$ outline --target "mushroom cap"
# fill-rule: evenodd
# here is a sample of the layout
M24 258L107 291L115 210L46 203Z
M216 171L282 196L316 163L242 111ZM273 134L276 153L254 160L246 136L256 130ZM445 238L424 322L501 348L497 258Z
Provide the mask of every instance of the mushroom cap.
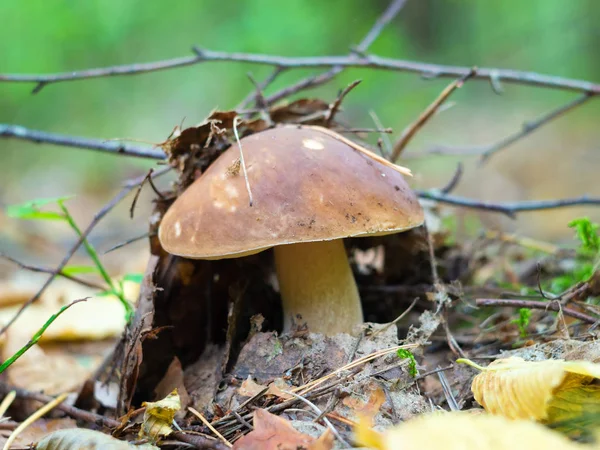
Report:
M256 253L279 245L401 232L421 225L424 220L423 211L416 197L400 173L360 152L330 132L326 133L312 127L284 126L253 134L241 140L243 154L253 201L251 207L240 160L239 146L234 144L214 161L208 168L169 208L160 225L159 238L162 246L169 253L193 259L217 259L238 257Z

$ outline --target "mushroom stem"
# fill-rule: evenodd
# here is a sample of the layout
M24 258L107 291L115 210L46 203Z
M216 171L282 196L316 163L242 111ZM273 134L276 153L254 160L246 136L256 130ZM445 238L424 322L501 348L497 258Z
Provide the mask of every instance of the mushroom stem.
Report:
M363 317L359 294L348 260L342 238L337 240L281 245L274 248L276 268L283 306L284 318L284 332L291 331L293 320L298 321L296 315L302 315L300 323L306 322L310 331L331 335L344 332L351 333L354 326L363 322Z

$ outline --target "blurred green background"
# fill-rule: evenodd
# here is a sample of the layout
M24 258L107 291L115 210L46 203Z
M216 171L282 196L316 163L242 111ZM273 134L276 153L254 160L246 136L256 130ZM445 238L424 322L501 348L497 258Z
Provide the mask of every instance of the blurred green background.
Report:
M347 54L349 46L357 44L389 2L385 0L286 0L260 0L96 1L3 0L0 4L0 73L46 73L158 60L191 54L191 45L217 50L299 56ZM373 54L443 64L521 69L600 82L600 2L596 0L411 0L370 48ZM47 131L99 138L132 138L161 143L177 124L192 125L202 120L213 108L232 108L253 88L245 74L250 71L260 81L272 70L268 67L220 61L149 74L78 81L46 86L39 94L31 95L33 84L0 83L0 121ZM465 160L466 174L456 194L492 200L543 199L600 193L600 184L596 182L600 165L600 101L593 100L509 148L481 169L472 157L409 158L402 162L415 170L414 186L433 187L444 184L451 177L458 159ZM155 162L12 140L0 140L0 201L4 206L36 198L78 193L72 204L73 212L85 225L101 204L117 192L120 181L145 173ZM506 84L502 96L493 93L486 81L470 81L450 99L454 106L438 114L410 144L405 153L413 156L437 144L458 145L489 144L517 130L524 121L534 119L579 94ZM375 111L385 126L393 127L396 137L449 83L448 79L424 80L416 74L349 69L327 85L303 94L333 100L338 90L359 77L363 82L344 102L344 120L355 126L372 127L369 110ZM569 219L583 214L600 217L594 208L575 208L557 211L524 214L516 221L482 214L485 226L505 228L544 239L563 240L572 237L566 225ZM95 239L107 245L144 232L151 195L144 192L136 220L128 221L128 203L117 210L96 232ZM61 227L18 222L0 216L0 250L8 251L31 242L32 236L62 237ZM269 93L316 70L287 71L271 88ZM47 250L48 260L61 253Z

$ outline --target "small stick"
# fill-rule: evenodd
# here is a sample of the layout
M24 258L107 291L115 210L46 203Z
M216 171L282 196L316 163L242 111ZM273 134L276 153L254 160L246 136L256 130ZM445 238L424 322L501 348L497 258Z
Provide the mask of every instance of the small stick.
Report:
M406 310L400 314L397 318L387 324L382 328L376 331L368 337L372 338L385 331L390 327L394 325L395 325L407 315L413 308L416 304L420 297L416 297Z
M563 307L558 301L540 301L513 299L476 299L476 306L497 307L508 307L519 308L540 309L542 310L558 312L562 311L563 314L580 320L584 322L592 324L596 323L596 319L588 315L567 307Z
M455 172L453 176L449 182L442 188L439 190L444 194L448 194L456 188L461 179L464 172L462 162L458 162Z
M460 77L445 88L441 93L425 110L416 120L404 130L399 140L394 146L390 161L396 161L399 157L404 149L420 128L428 121L455 90L461 88L466 81L477 73L477 68L472 68L469 73Z
M381 137L384 147L381 152L383 157L389 160L391 153L393 150L393 146L390 137L386 133L382 131L381 133ZM370 110L369 113L374 123L377 128L383 130L384 128L382 123L374 110ZM393 129L389 129L391 134L392 130Z
M9 450L11 446L20 433L26 429L27 427L53 409L61 403L68 397L69 393L63 393L36 411L31 415L16 428L11 434L3 446L3 450Z
M222 434L218 432L202 414L192 407L188 407L188 410L202 421L222 442L230 448L234 446L222 435Z
M53 269L46 267L41 267L29 265L21 262L11 257L0 252L0 257L17 265L22 269L37 273L55 274L55 269ZM57 272L56 275L60 276L64 278L77 283L84 286L96 289L100 291L106 290L104 286L73 276L61 270L62 271Z
M330 105L329 109L329 113L327 117L325 122L325 126L329 128L334 118L340 107L343 100L350 91L352 90L362 82L362 80L355 80L340 92L335 101Z
M287 391L282 391L292 396L308 405L318 416L316 417L321 417L323 421L332 432L339 441L345 446L349 448L351 447L349 443L345 441L328 419L324 416L325 414L313 403L307 399L295 393Z
M6 395L0 404L0 417L3 417L8 409L9 408L16 397L16 392L17 391L13 390Z
M247 190L249 198L249 206L252 207L253 205L253 199L248 177L247 172L246 165L244 160L244 156L241 143L239 137L237 127L237 123L239 118L236 116L233 122L233 129L236 140L238 145L240 156L240 160Z

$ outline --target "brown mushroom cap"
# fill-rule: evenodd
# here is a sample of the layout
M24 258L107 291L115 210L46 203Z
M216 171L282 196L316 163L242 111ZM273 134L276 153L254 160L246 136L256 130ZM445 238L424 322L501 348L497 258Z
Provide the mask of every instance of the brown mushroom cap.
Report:
M240 152L237 143L227 150L177 199L164 216L159 231L159 238L164 249L170 253L194 259L215 259L239 257L259 252L278 245L400 232L421 225L424 220L423 212L414 193L410 189L400 173L378 162L331 135L310 127L284 126L254 134L242 139L242 148L254 205L249 207L249 198L239 160Z

